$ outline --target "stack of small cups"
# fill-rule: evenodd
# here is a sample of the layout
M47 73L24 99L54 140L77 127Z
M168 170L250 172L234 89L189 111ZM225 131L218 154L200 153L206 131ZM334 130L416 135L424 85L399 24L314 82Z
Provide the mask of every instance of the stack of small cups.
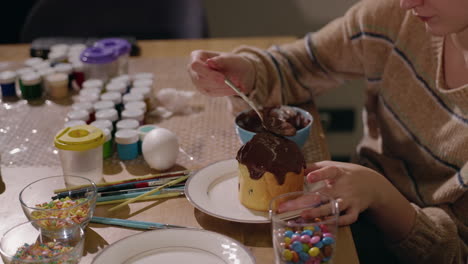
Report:
M29 100L41 99L46 93L52 99L63 99L69 95L69 91L73 88L78 89L84 80L83 64L79 59L79 54L87 47L82 44L69 45L65 44L57 44L50 47L47 61L39 57L35 57L25 60L23 67L14 71L7 71L0 73L0 84L2 88L2 97L16 97L20 96L24 99Z
M141 137L139 132L139 128L145 125L145 113L152 107L151 94L153 83L153 73L138 73L131 77L125 74L112 78L106 85L102 80L96 79L86 80L83 84L83 88L78 96L74 98L75 102L72 106L72 110L67 115L67 121L66 125L87 123L103 130L107 140L103 147L103 153L104 159L112 156L115 143L119 159L124 160L132 160L138 157L141 153Z

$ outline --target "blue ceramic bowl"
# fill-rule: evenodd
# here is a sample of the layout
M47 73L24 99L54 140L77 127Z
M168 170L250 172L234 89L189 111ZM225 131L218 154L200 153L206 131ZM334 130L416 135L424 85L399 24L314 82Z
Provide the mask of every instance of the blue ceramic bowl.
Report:
M294 109L302 115L308 120L310 120L308 125L301 129L297 130L296 135L286 137L294 142L301 148L304 146L309 136L313 121L313 117L310 113L300 108L292 106L288 106ZM240 115L251 110L247 110L240 113L236 116L235 121L235 125L236 133L239 137L242 144L244 144L250 140L256 133L243 128L238 125L237 121Z

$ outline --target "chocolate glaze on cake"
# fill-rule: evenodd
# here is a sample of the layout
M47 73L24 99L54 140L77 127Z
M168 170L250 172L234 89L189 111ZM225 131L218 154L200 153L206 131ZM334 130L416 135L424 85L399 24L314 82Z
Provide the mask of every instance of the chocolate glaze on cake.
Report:
M259 179L265 172L269 172L275 175L278 184L282 185L285 181L285 176L287 172L300 173L302 169L306 167L304 157L297 144L290 140L272 133L264 132L256 134L252 139L241 147L238 152L236 158L238 162L245 165L249 169L251 179Z

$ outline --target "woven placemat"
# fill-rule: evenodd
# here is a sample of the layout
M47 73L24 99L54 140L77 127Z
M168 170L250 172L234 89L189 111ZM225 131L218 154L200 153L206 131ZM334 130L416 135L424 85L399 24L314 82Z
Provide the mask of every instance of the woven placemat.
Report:
M3 100L0 109L0 147L2 166L17 167L46 166L56 167L60 165L58 151L53 145L54 136L64 125L66 113L70 110L71 100L57 102L47 99L37 102L29 103L24 100L9 102ZM235 132L234 125L234 117L227 107L226 98L214 98L195 93L190 103L188 114L173 116L167 119L147 118L152 122L161 127L167 128L177 134L182 150L177 161L178 165L188 168L202 167L217 161L234 158L241 144ZM171 58L137 59L130 60L130 74L141 72L151 72L155 74L154 92L167 87L190 91L195 90L186 71L187 57ZM311 130L310 138L304 147L303 151L308 162L326 159L328 155L320 124L315 122ZM118 170L113 165L122 167L122 163L115 155L105 161L106 173L111 174ZM139 167L148 167L141 156L137 160L123 162L124 166L128 170Z

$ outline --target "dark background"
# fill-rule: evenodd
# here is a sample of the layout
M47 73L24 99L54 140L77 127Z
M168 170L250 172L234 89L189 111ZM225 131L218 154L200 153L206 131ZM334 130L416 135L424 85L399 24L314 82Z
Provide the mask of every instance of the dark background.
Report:
M1 32L0 43L4 44L9 43L18 43L20 38L20 32L27 15L32 6L36 3L37 0L6 0L2 5L2 11L0 17Z

